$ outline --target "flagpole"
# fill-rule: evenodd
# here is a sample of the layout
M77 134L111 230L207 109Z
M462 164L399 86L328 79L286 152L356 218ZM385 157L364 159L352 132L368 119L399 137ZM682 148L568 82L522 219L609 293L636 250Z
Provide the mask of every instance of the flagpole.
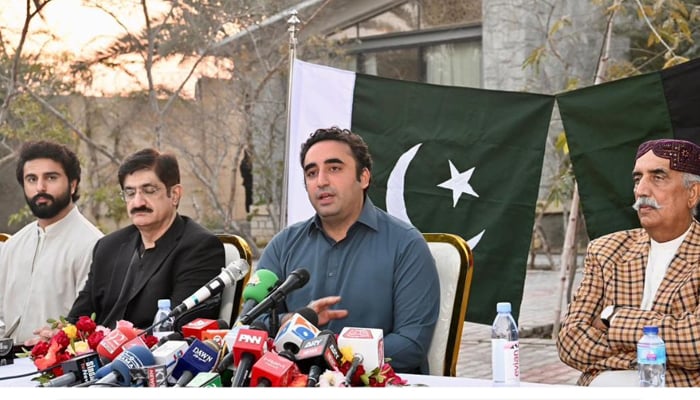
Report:
M287 224L288 185L289 183L288 175L290 159L289 158L291 127L291 111L292 95L293 73L294 61L296 58L297 34L299 30L298 26L301 22L297 15L297 10L292 10L287 21L288 25L289 39L288 91L286 113L287 111L286 122L286 133L284 139L284 162L282 191L279 216L279 230L283 229Z
M577 261L576 240L580 203L580 199L578 191L578 185L575 180L569 214L569 218L565 235L560 264L560 281L557 299L559 299L558 303L555 307L555 313L552 332L552 338L556 340L560 327L563 297L568 275L569 280L574 280ZM622 0L616 0L607 22L603 48L601 52L594 79L594 86L604 82L604 75L606 70L609 57L611 42L613 19ZM568 305L569 300L567 297L566 301Z

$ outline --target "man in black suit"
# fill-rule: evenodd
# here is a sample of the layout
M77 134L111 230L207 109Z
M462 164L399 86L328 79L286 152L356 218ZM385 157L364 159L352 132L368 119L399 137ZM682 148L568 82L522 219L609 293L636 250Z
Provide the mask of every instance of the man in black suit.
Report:
M219 274L225 262L224 247L217 237L189 218L178 214L177 209L183 193L177 160L174 156L151 149L143 149L126 158L119 168L118 177L132 225L105 236L96 243L87 281L73 305L68 317L68 321L75 321L80 316L96 312L96 323L112 328L118 320L128 320L141 329L152 325L159 298L170 298L173 308ZM197 317L217 319L220 301L217 297L201 308L197 307L175 322L177 327Z

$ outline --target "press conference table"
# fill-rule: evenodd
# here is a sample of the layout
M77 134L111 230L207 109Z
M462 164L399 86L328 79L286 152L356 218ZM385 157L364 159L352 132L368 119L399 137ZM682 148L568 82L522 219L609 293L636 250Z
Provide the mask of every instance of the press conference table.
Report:
M424 375L398 374L403 378L407 380L411 386L446 387L489 387L494 386L490 380L456 377L451 377ZM13 365L0 366L0 378L19 375L37 371L30 359L26 358L20 358L15 360ZM38 382L30 380L37 375L7 380L0 380L0 387L36 387ZM551 385L521 382L520 386L553 386ZM46 390L46 388L41 389Z

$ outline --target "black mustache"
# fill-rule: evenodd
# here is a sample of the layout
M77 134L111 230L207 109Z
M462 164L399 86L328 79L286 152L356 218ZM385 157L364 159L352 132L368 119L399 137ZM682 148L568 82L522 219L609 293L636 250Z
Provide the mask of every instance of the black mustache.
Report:
M147 207L144 206L142 207L131 208L130 213L133 214L139 212L145 212L152 213L153 211L153 210Z
M55 198L49 194L41 193L42 194L38 194L33 197L32 198L32 203L35 203L41 198L49 200L53 202L55 202Z

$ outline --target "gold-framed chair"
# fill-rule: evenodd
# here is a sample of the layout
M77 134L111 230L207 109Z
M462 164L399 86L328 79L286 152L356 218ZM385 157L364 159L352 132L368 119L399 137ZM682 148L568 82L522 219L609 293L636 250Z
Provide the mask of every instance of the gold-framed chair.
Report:
M430 375L447 376L456 376L456 368L459 352L465 316L467 308L473 272L473 257L471 249L465 240L458 235L447 233L422 233L435 260L440 282L440 294L441 298L438 319L428 353Z
M0 231L0 242L4 242L11 237L11 235L6 233L1 233Z
M251 274L252 264L252 252L250 247L246 241L238 235L221 233L216 235L224 245L225 255L225 266L229 265L233 261L243 258L248 262L250 268L242 281L238 281L231 286L224 289L222 293L221 304L219 318L227 322L230 326L237 316L242 306L242 294L244 286L246 285Z

